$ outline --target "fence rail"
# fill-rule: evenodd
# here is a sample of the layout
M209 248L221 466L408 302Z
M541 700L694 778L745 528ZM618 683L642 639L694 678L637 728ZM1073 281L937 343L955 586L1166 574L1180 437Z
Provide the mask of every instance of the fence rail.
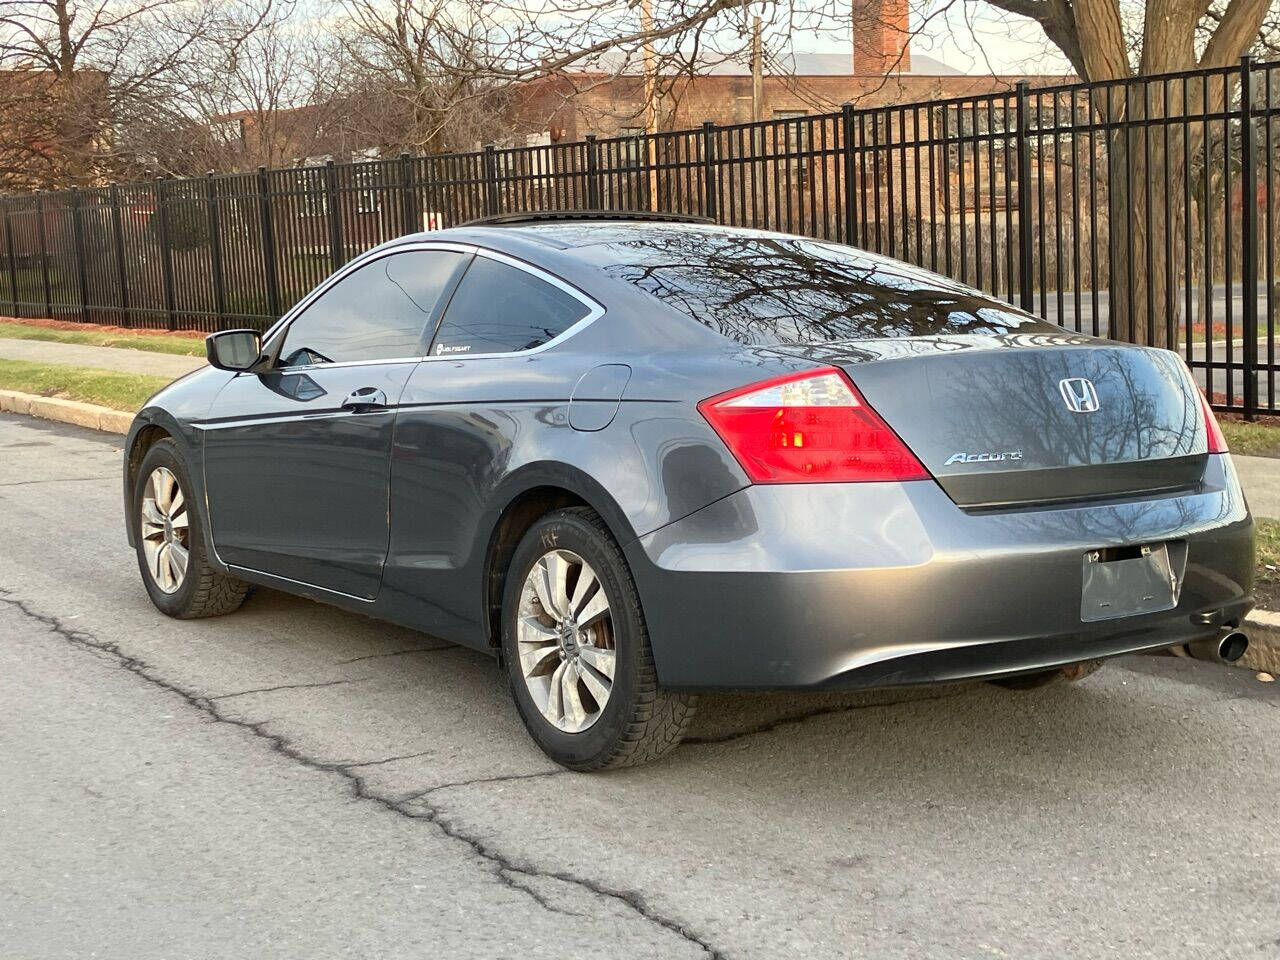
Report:
M1220 409L1277 414L1275 313L1280 187L1280 63L1257 64L1245 57L1238 66L1095 84L1075 84L880 107L644 135L454 154L339 163L0 198L0 312L128 326L204 330L267 325L334 269L368 247L406 233L445 228L484 215L524 210L651 209L703 215L724 223L801 233L899 257L974 285L1074 331L1178 349Z

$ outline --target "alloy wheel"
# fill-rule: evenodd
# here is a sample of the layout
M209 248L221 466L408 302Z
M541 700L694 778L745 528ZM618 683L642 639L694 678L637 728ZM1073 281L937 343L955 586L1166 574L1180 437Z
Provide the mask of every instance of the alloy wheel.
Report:
M168 595L174 593L182 586L188 569L190 548L189 529L189 515L184 494L173 472L166 467L157 467L149 476L143 491L140 507L141 524L140 535L149 574L157 587Z
M547 721L564 733L579 733L589 728L600 718L612 691L617 657L609 599L596 573L578 554L557 548L544 554L528 573L521 594L516 627L521 672L534 703Z

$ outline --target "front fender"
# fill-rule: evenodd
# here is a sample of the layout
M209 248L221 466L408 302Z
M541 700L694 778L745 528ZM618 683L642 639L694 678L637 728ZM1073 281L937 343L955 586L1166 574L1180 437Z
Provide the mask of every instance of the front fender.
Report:
M125 438L122 471L122 487L127 540L131 546L136 546L134 530L130 517L136 471L148 445L144 431L158 430L173 439L188 468L195 491L196 502L206 503L203 460L203 432L201 425L217 393L231 375L211 368L203 368L172 383L150 398L135 417ZM212 543L206 509L199 512L206 543ZM210 560L220 571L225 569L214 555Z
M123 500L127 539L131 547L136 545L136 538L131 517L133 495L137 477L137 472L146 451L150 446L148 430L156 429L173 439L192 473L193 482L202 485L203 472L193 451L189 436L174 417L162 408L148 407L139 412L135 417L126 436L122 468Z

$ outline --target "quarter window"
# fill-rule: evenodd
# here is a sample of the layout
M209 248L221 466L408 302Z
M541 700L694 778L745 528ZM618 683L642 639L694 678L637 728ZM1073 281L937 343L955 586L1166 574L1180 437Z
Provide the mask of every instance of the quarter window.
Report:
M468 269L451 300L432 349L433 356L505 353L532 349L546 343L586 317L590 310L584 302L566 291L519 268L482 256L477 256Z
M363 267L344 277L312 303L289 327L280 353L280 366L288 367L420 356L423 333L429 326L441 296L464 260L463 253L438 251L410 251L385 257Z

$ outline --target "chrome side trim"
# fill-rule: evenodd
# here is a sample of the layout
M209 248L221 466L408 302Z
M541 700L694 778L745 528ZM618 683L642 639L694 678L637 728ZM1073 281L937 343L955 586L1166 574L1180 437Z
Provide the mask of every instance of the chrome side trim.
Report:
M335 419L344 419L354 416L366 417L380 415L372 412L357 414L351 410L335 409L336 410L304 411L293 413L270 414L261 416L243 416L232 419L208 420L193 426L197 429L211 432L223 429L259 425L270 425L302 421L311 422ZM393 413L399 407L386 407L382 412Z
M275 375L291 375L297 373L301 373L377 365L417 364L424 358L416 356L370 360L352 361L289 367L274 369L269 372Z
M376 599L365 598L309 583L251 568L233 564L227 564L227 569L232 572L244 575L250 578L257 578L261 581L273 581L277 583L289 584L364 603L375 603Z

